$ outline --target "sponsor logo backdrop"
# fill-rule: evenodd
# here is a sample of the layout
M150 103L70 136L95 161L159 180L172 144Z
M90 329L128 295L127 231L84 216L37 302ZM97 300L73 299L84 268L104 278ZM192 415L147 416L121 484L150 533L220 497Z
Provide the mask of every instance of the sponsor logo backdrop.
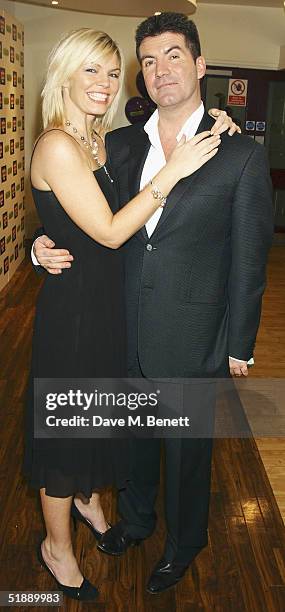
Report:
M23 27L15 18L5 11L1 9L0 14L0 290L6 285L24 257L25 220L24 183L24 34Z

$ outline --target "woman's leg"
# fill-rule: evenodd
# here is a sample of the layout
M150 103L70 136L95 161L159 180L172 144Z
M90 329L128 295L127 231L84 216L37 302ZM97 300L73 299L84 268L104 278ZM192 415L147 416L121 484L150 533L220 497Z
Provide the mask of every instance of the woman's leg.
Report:
M63 585L76 587L81 585L83 578L74 555L71 538L70 521L70 512L72 497L64 498L57 498L45 495L44 487L40 492L42 507L47 534L42 544L42 555L47 565L55 575L56 579Z
M79 511L84 517L90 521L95 529L101 532L105 532L108 528L108 524L106 521L103 510L101 504L100 497L99 493L94 492L89 500L85 498L79 494L74 498L74 502Z

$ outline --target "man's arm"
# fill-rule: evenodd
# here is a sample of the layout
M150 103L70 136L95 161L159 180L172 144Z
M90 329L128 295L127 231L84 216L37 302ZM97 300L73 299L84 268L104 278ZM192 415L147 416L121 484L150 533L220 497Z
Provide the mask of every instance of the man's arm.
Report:
M234 357L229 356L229 364L230 374L233 376L248 376L248 367L250 367L254 365L254 361L253 357L250 359L246 361L238 359L232 358Z
M31 253L31 257L35 270L40 273L45 270L52 274L60 274L64 268L70 268L73 257L67 249L55 249L55 244L49 237L42 233L43 227L35 233ZM37 233L39 237L36 237Z
M229 334L229 354L238 359L246 361L252 357L261 314L262 298L266 283L266 269L268 254L272 242L273 226L272 187L270 176L268 160L264 147L255 143L254 148L246 162L238 182L232 207L231 265L228 289L229 293L230 319Z
M30 254L31 258L32 264L36 273L41 274L46 270L40 265L38 261L34 252L34 247L38 238L42 237L44 234L44 227L40 227L35 230L32 240L32 245Z

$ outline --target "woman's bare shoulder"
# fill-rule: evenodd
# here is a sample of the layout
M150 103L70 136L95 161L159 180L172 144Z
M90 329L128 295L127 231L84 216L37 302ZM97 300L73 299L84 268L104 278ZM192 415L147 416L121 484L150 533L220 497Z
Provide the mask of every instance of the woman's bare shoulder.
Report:
M48 148L52 146L57 147L78 150L79 145L73 137L62 129L56 128L48 129L42 132L38 138L35 143L35 148Z
M55 129L47 129L40 135L35 144L34 156L34 160L45 158L46 162L51 157L54 163L58 161L61 162L64 160L69 162L82 160L82 152L79 143L70 135L63 130L54 128Z

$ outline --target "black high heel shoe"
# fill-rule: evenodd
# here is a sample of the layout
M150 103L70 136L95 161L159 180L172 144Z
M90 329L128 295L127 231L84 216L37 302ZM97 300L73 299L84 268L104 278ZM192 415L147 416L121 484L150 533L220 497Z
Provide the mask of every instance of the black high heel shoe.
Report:
M95 538L98 542L100 541L105 532L101 532L96 529L89 520L84 517L80 512L76 506L73 499L71 509L71 514L73 521L75 530L76 528L76 522L77 520L81 522L87 526L91 531ZM107 523L110 528L111 528L111 524Z
M84 576L82 583L80 587L72 587L65 585L61 584L56 578L54 574L48 566L43 558L41 546L43 544L40 542L37 549L37 555L39 562L44 569L53 577L56 582L58 587L63 593L63 594L72 599L79 601L93 601L99 596L99 592L95 586L93 586Z

